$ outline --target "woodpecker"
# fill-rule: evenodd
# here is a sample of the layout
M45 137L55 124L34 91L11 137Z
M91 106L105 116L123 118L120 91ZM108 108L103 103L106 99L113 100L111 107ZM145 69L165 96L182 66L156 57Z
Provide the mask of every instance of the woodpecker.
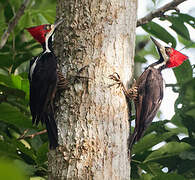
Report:
M32 116L32 123L37 125L41 120L41 123L46 125L46 127L50 144L50 149L55 149L58 145L58 139L57 126L54 118L54 114L53 101L59 84L62 85L63 83L62 81L63 77L57 70L57 60L52 47L52 42L55 30L61 24L63 20L61 20L56 23L51 25L50 24L46 24L34 27L26 28L28 32L32 35L35 40L39 42L42 46L43 50L38 56L33 58L30 62L29 75L28 75L30 86L30 108Z
M130 136L129 145L129 149L132 149L132 147L135 142L139 141L148 127L152 122L157 113L163 98L163 83L164 81L162 76L161 71L166 68L173 68L178 66L182 64L182 63L189 58L185 55L170 47L165 47L161 45L158 41L151 37L152 40L156 46L159 54L161 58L156 62L148 66L138 79L133 85L131 89L126 89L124 85L120 79L120 76L116 73L115 73L109 77L118 83L118 85L121 86L127 100L130 99L134 102L136 111L135 126L133 134Z

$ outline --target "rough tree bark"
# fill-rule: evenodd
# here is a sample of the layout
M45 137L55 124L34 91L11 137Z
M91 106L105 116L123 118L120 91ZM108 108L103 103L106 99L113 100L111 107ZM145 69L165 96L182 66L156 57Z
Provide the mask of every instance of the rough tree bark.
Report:
M59 60L59 68L67 78L77 75L91 78L86 80L81 78L71 82L70 88L61 94L58 101L56 102L57 108L57 113L56 117L58 124L60 149L56 151L50 151L49 156L49 179L55 180L62 179L95 179L99 180L104 179L130 179L130 164L127 151L127 141L129 134L129 127L127 109L125 98L122 92L114 86L110 88L108 86L114 82L107 77L114 72L118 72L126 86L132 77L135 40L137 0L94 0L90 1L86 0L78 1L72 0L64 1L58 0L57 7L57 18L63 17L65 20L58 30L55 37L55 50ZM78 73L82 67L86 67L79 74Z

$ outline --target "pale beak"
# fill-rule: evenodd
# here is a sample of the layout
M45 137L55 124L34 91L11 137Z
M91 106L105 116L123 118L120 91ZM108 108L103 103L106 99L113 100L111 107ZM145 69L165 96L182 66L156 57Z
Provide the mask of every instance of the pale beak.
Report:
M54 25L54 29L56 29L64 20L65 19L61 19L57 21Z
M166 62L170 59L169 58L166 53L165 48L164 46L163 46L157 41L152 37L150 37L153 42L157 48L158 51L160 56L165 60L163 61L167 61Z

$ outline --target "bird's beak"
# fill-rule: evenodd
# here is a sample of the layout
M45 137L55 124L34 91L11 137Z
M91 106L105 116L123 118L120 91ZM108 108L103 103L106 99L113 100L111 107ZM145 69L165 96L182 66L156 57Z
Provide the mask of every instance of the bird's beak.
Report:
M152 37L150 37L153 42L157 47L159 49L164 48L161 44Z
M160 56L165 60L163 61L167 61L166 62L170 59L169 58L166 53L165 49L166 48L162 45L152 37L150 37L153 42L157 48Z
M54 29L56 29L64 20L65 19L61 19L57 21L54 25Z

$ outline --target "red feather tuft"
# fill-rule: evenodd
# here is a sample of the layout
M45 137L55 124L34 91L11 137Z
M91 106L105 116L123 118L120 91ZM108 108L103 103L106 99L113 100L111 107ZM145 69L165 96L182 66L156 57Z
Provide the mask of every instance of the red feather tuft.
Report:
M169 60L166 65L166 67L170 68L179 66L180 65L184 62L183 61L187 60L188 58L187 56L172 48L171 47L171 51L169 53Z
M35 27L27 28L26 28L30 34L34 37L34 39L40 43L40 44L44 44L45 42L45 34L50 31L51 30L49 30L46 28L44 28L48 25L46 24L42 25L40 25Z

